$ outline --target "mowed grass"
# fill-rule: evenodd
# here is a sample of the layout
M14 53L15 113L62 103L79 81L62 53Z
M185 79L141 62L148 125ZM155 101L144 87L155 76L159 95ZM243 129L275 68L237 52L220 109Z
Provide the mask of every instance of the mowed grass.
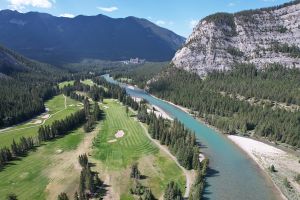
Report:
M94 82L90 79L86 79L80 82L86 85L93 86L94 84Z
M124 168L129 164L138 159L144 155L156 153L158 152L158 148L148 139L138 121L135 121L133 117L127 116L125 110L125 106L120 105L120 103L113 100L105 100L104 106L108 106L108 109L104 109L106 116L101 129L101 133L100 133L95 141L95 145L96 149L94 153L95 157L103 162L108 166L115 169ZM115 135L118 130L123 130L125 133L124 137L120 138L115 138ZM116 139L116 142L109 143L109 141ZM134 115L131 112L127 114L130 115Z
M60 163L53 163L52 156L57 155L59 149L62 153L62 154L77 148L84 136L83 130L80 128L62 138L58 138L52 141L44 143L34 151L31 152L26 156L12 162L3 169L0 173L0 200L6 199L7 194L14 192L18 197L18 199L22 199L27 200L27 199L38 200L46 199L46 188L49 182L47 171L52 168L54 168ZM65 99L63 95L59 95L46 102L46 106L49 110L48 114L52 114L52 117L45 122L45 124L50 124L55 120L62 119L82 108L76 105L80 102L67 98L66 103L68 108L65 108ZM13 127L10 132L0 133L0 146L9 146L14 138L17 142L21 136L33 136L37 135L39 125L34 127L29 127L34 125L30 121L21 125ZM24 127L26 129L17 130ZM33 120L41 119L39 117Z
M47 114L51 114L51 117L45 121L44 125L50 125L53 121L58 120L64 119L67 116L81 109L81 106L78 106L78 102L67 97L66 104L67 104L67 108L65 108L65 99L63 95L58 95L53 98L45 103L46 107L50 110ZM18 141L22 136L27 137L32 136L36 136L38 132L38 130L41 125L42 124L34 124L35 121L39 120L44 121L45 119L41 118L44 114L40 116L35 118L34 119L22 124L13 127L4 131L0 132L0 148L5 146L9 147L11 144L13 140Z
M126 108L114 100L109 100L105 99L101 107L105 111L106 117L102 124L101 129L94 143L93 159L100 160L103 166L102 166L100 171L106 175L109 175L111 181L110 183L116 192L117 190L121 200L133 199L131 194L129 192L132 182L129 176L131 163L139 162L139 168L142 174L146 176L146 179L141 180L142 184L150 188L155 196L157 198L161 197L168 183L173 180L179 184L183 192L185 188L185 177L182 171L170 157L159 149L146 135L145 131L131 111L127 117ZM123 130L125 133L124 137L120 138L115 138L115 133L119 130ZM115 139L118 141L111 143L108 142Z
M75 84L74 83L73 79L72 81L66 81L59 83L59 88L61 89L66 86L71 85Z
M0 172L0 200L5 200L7 195L12 192L16 194L20 200L42 200L46 199L46 188L50 180L47 175L47 171L51 168L54 168L61 163L52 163L52 156L55 156L57 154L57 150L62 150L64 153L71 150L76 149L79 144L82 140L84 136L82 129L77 129L66 136L44 144L41 147L37 148L35 152L31 152L28 156L21 159L13 162Z

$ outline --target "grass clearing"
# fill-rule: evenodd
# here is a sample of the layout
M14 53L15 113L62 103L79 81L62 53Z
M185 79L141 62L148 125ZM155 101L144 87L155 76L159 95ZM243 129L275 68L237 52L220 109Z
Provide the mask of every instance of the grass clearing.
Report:
M93 86L96 84L90 79L86 79L80 82L84 84L86 85Z
M74 83L74 81L72 80L70 81L66 81L59 83L59 88L61 89L65 87L66 86L75 84Z
M16 194L19 199L28 199L39 200L48 199L48 195L46 191L47 185L52 181L49 172L55 170L64 163L61 163L60 160L54 159L58 156L70 158L69 153L77 149L84 137L84 131L80 128L71 132L63 138L57 138L52 141L46 142L39 147L34 151L30 152L27 156L12 162L0 172L0 200L5 199L6 195L12 192ZM49 108L49 112L46 114L51 114L49 119L44 124L50 124L55 120L60 120L82 108L77 106L78 102L66 97L66 103L64 95L58 95L45 103L47 108ZM1 141L0 146L9 146L13 139L17 140L22 136L33 136L37 135L37 132L40 125L32 126L31 122L26 122L26 123L13 127L7 132L0 133L0 139ZM77 172L73 173L72 167L68 167L68 170L63 173L76 177L79 176ZM40 119L44 114L36 118ZM67 181L62 178L61 182ZM77 162L77 158L73 161Z
M39 126L41 126L41 124L33 124L34 121L39 120L43 121L46 120L41 117L45 115L46 114L43 114L29 121L22 124L18 125L4 131L0 132L0 148L5 146L9 147L11 144L13 140L18 141L22 136L27 137L32 136L36 136L38 131ZM58 95L53 98L45 103L46 107L50 110L47 114L51 114L51 117L45 121L44 125L48 125L52 123L53 121L58 120L64 119L67 116L79 110L82 107L76 106L78 102L74 100L67 97L66 98L66 103L67 107L65 109L65 97L62 95Z
M80 142L81 142L84 135L82 129L78 129L62 138L46 143L38 148L34 152L30 152L28 156L21 159L13 162L9 165L2 171L0 171L0 200L4 200L7 194L14 192L18 197L18 199L23 199L42 200L46 199L46 194L45 190L50 180L48 179L47 169L55 167L61 163L53 162L52 157L56 155L58 150L62 150L61 156L69 151L76 149Z
M114 199L119 199L126 200L133 199L129 192L132 182L130 178L130 168L132 163L138 162L141 173L148 178L141 180L142 184L151 188L156 198L160 198L162 195L168 183L172 180L178 182L183 192L184 191L185 183L185 178L182 171L168 155L160 150L145 134L144 130L136 119L134 113L130 112L128 117L125 110L125 106L120 105L120 103L114 100L105 99L104 103L102 107L106 106L108 109L103 109L106 114L106 118L102 123L101 130L94 142L93 158L101 162L100 167L96 170L101 172L103 180L108 180L107 184L111 185ZM116 138L115 133L119 130L123 130L126 134L121 138ZM107 142L114 139L118 141L111 143Z

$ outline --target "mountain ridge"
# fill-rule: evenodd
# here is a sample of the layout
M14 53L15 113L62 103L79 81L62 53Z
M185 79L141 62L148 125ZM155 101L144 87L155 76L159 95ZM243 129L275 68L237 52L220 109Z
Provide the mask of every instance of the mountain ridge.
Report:
M156 25L148 20L134 17L118 18L111 18L101 14L94 16L89 16L79 15L73 18L58 17L45 13L34 12L20 13L16 11L6 10L0 11L0 42L6 46L30 58L44 62L56 64L75 62L79 62L84 59L120 60L124 60L137 57L153 61L166 61L171 59L178 48L184 43L185 39L171 31Z
M235 13L217 13L203 18L194 29L192 34L188 38L183 48L177 51L171 63L176 67L196 73L201 76L204 76L211 71L228 70L237 63L244 63L253 64L260 68L267 67L269 64L278 63L290 68L295 67L300 68L300 1L298 0L283 4L278 6L253 10L242 11Z

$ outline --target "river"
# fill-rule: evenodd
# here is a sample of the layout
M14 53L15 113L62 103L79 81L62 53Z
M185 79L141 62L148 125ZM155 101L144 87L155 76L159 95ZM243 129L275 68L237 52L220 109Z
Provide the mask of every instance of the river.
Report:
M146 100L151 104L158 106L171 116L178 119L180 121L188 128L195 132L197 137L201 144L201 150L210 160L206 186L204 193L204 199L219 200L272 200L279 199L277 194L275 194L273 186L256 164L243 152L224 136L213 129L195 119L190 115L175 106L154 97L150 95L143 90L136 88L129 87L114 80L108 75L104 75L105 79L111 83L120 84L121 86L126 88L126 92L131 96L142 98Z

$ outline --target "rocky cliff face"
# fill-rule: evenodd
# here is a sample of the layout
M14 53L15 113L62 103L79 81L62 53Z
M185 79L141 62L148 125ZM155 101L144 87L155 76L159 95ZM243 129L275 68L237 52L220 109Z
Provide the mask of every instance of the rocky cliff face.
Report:
M235 63L253 63L259 68L265 67L270 63L279 63L288 67L296 67L300 68L300 1L298 0L280 6L256 10L245 11L233 14L223 13L218 13L207 17L200 21L184 45L176 54L172 61L175 67L198 73L201 77L211 70L228 70Z

